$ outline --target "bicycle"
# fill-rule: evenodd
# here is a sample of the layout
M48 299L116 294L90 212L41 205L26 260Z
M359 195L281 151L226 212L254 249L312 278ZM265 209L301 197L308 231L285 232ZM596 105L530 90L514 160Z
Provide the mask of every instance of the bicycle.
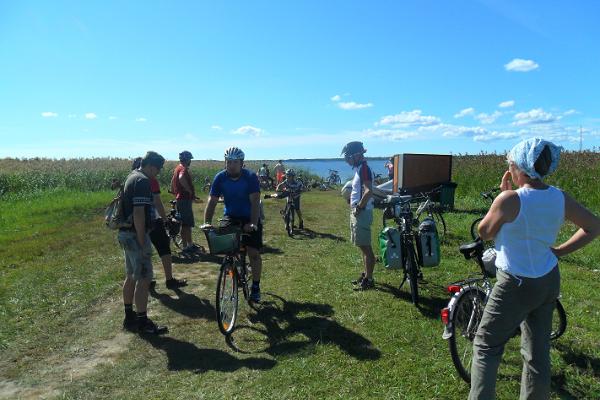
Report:
M181 215L177 209L177 200L170 200L171 208L167 215L166 224L167 232L169 237L173 242L177 248L181 249L182 247L181 228L182 224L181 219L182 221Z
M280 194L275 198L279 198L286 197L286 204L280 212L284 221L285 229L289 237L293 237L294 231L294 222L295 218L296 210L293 199L295 193L289 192L290 191ZM264 199L274 198L270 195L264 195Z
M495 277L495 265L491 262L484 262L485 243L480 238L472 243L460 246L459 251L464 255L465 259L475 259L481 271L479 275L451 284L446 289L453 295L448 304L441 312L441 317L444 327L443 339L448 340L449 348L453 363L460 376L465 382L470 383L470 370L473 351L473 341L483 314L484 309L493 287L490 279ZM554 341L564 334L567 326L566 313L558 297L553 317L553 325L550 337ZM516 330L515 335L519 334L520 330Z
M241 237L248 234L242 233L242 227L238 225L225 228L216 228L210 225L204 225L200 228L205 233L211 255L225 255L221 264L216 286L216 319L220 332L224 335L229 335L234 329L238 314L239 288L241 287L244 298L250 305L250 278L251 272L250 267L246 260L246 248L241 243Z
M329 169L329 175L327 179L327 183L330 187L331 186L341 185L341 178L338 171Z
M427 217L435 221L436 225L442 227L443 236L445 236L447 232L447 226L441 211L441 208L437 206L433 200L433 196L437 194L441 191L442 186L440 186L430 191L420 194L417 198L426 199L418 207L416 211L416 216L419 220L423 212L427 212Z
M485 218L483 216L474 220L471 225L470 230L471 236L474 241L479 237L478 228L480 222ZM489 200L490 204L495 200L496 194L501 190L498 188L493 188L485 192L481 192L480 194L484 199Z
M414 199L412 195L389 195L380 203L384 207L383 220L383 225L386 226L386 219L393 219L398 226L400 233L400 251L402 259L403 279L399 288L401 288L408 279L410 286L411 300L414 305L418 306L419 299L418 288L418 279L423 277L421 269L423 265L422 257L416 247L419 239L419 233L416 228L419 224L419 220L415 216L411 208L411 203Z

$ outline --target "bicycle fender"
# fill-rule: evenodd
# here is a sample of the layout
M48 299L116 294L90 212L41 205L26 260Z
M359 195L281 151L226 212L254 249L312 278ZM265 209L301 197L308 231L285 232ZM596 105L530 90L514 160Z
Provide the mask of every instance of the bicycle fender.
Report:
M453 336L452 322L454 318L454 314L456 309L456 305L461 297L465 295L468 291L480 291L485 297L485 292L481 288L474 286L463 286L460 291L454 294L450 300L447 306L449 313L448 320L449 318L449 323L444 328L442 338L446 340Z

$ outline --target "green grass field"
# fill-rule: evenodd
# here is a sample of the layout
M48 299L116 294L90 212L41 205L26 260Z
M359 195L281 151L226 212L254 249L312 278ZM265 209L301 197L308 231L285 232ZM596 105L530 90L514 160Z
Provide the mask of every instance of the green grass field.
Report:
M154 261L159 283L149 302L149 316L171 328L168 336L144 338L121 331L123 259L114 234L102 225L102 210L113 194L102 182L95 191L39 188L33 195L8 192L0 200L0 398L130 398L134 399L225 398L343 398L444 399L466 398L468 387L455 373L446 342L441 338L443 327L438 314L449 298L444 286L477 270L474 263L465 261L456 249L468 240L468 226L487 206L476 194L496 183L504 167L501 156L455 157L454 180L459 183L455 212L445 214L449 229L442 246L442 265L424 271L420 308L413 307L407 287L397 289L402 276L377 264L375 274L377 290L356 293L350 284L362 268L359 252L349 241L347 206L336 191L305 193L302 199L307 231L292 238L286 237L279 211L284 201L267 200L262 304L257 312L242 303L239 327L228 342L219 332L213 315L217 264L207 261L190 262L176 257L175 276L188 278L189 286L176 291L166 290L158 257ZM568 315L568 331L552 347L552 399L592 399L600 397L600 265L600 246L597 241L580 252L561 261L562 300ZM577 197L597 213L600 207L595 181L600 171L600 156L590 152L582 162L571 153L551 181ZM498 399L518 398L520 367L517 338L509 344L497 386ZM376 214L373 232L373 245L381 223L380 214ZM99 164L97 172L107 180L113 175ZM200 222L204 204L196 204L196 219ZM561 234L563 239L575 229L567 224ZM205 246L205 239L195 230L195 240ZM127 163L114 170L126 173ZM0 177L11 175L0 168Z

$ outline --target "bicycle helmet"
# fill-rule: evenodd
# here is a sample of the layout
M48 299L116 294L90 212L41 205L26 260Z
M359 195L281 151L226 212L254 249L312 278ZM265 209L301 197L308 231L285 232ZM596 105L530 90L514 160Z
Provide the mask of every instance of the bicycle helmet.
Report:
M237 147L233 146L225 150L224 156L225 160L240 160L244 161L245 155L243 151Z
M193 157L192 153L186 150L180 153L179 154L179 160L181 161L192 160L193 158Z
M295 177L296 175L296 173L294 169L288 169L285 171L285 175L287 176L291 176Z
M366 152L366 151L363 146L363 143L358 141L354 141L347 143L342 150L340 154L347 158L354 156L356 154L362 154Z

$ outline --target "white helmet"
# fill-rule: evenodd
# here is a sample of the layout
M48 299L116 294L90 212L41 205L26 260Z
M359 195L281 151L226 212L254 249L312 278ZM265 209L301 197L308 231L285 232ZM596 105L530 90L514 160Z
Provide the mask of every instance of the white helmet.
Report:
M237 147L233 146L225 150L224 156L225 160L240 160L244 161L245 155L243 151Z
M352 190L352 182L351 180L347 182L346 183L343 187L342 186L341 193L342 197L349 202Z

